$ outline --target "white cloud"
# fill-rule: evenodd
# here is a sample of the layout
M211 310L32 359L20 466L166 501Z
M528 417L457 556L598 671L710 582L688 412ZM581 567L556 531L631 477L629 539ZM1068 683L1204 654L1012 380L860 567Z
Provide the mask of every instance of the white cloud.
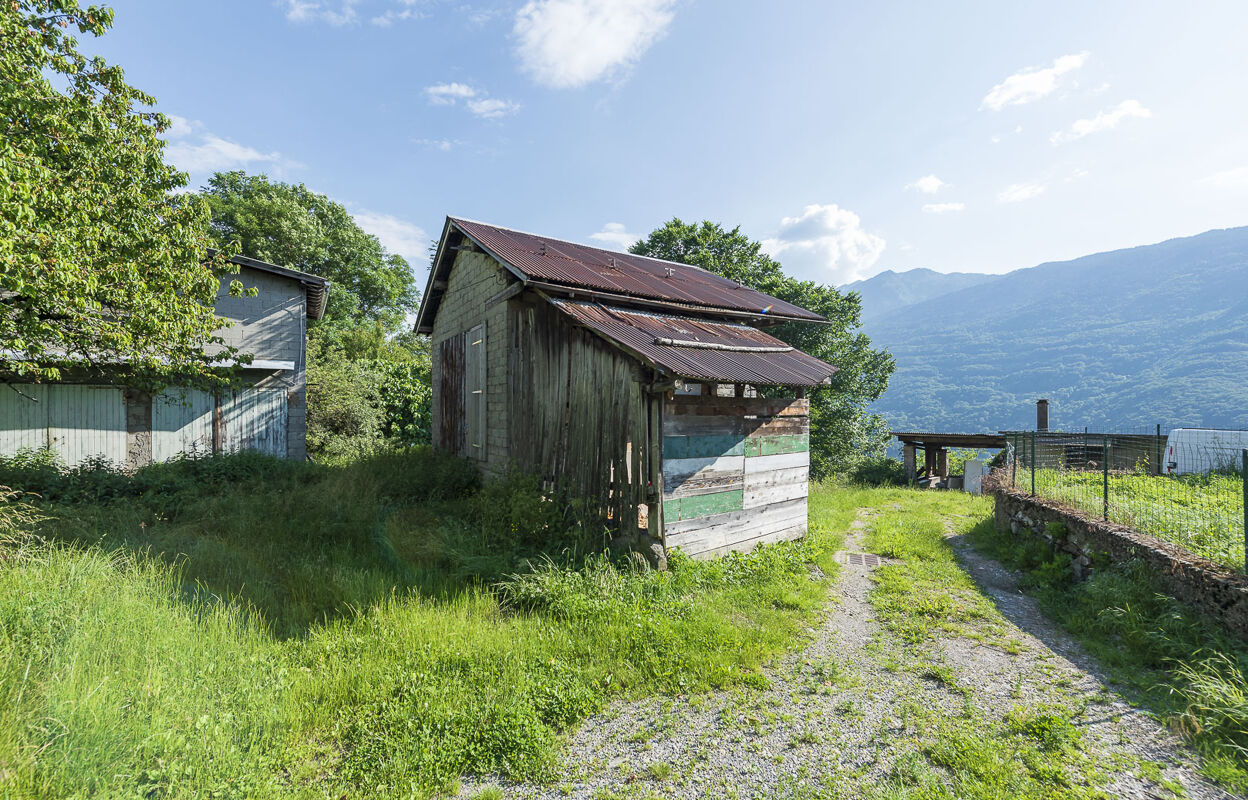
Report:
M511 101L494 98L469 99L466 104L470 112L483 119L496 119L513 114L520 110L521 106L517 103Z
M522 106L514 101L488 97L486 93L466 84L455 82L430 85L423 90L431 105L456 105L462 99L469 112L482 119L497 119L518 112Z
M936 194L940 189L949 185L933 174L929 174L905 186L904 190L915 189L924 194Z
M948 202L944 203L925 204L922 210L927 213L940 214L955 212L960 212L964 210L965 204L961 202Z
M1066 55L1056 58L1051 67L1033 67L1022 70L1008 77L1002 82L993 87L983 99L980 107L998 111L1009 105L1021 105L1047 96L1057 88L1059 77L1082 67L1090 54L1086 52Z
M390 9L370 19L371 23L380 27L387 27L397 22L426 17L425 12L417 8L424 0L397 0L397 8Z
M422 265L428 260L429 236L422 228L392 215L364 210L359 210L352 213L353 218L362 229L378 238L386 249L401 256L414 266Z
M167 139L176 139L183 138L190 135L193 131L193 123L183 117L175 115L167 115L170 125L164 134Z
M1011 203L1018 202L1033 198L1044 192L1046 186L1038 183L1023 183L1019 184L1012 184L997 194L997 199L999 203Z
M1077 120L1065 131L1059 131L1052 134L1050 141L1056 145L1076 140L1093 133L1114 129L1126 118L1148 118L1152 116L1152 112L1133 99L1124 101L1108 111L1101 111L1094 118Z
M301 167L299 163L286 158L278 151L267 152L223 138L203 129L202 123L193 122L179 116L170 116L171 126L165 133L167 144L164 152L167 160L181 170L194 174L247 168L257 164L273 166L279 169Z
M286 10L285 15L288 20L302 23L318 21L323 21L331 25L340 26L351 24L357 21L357 15L355 7L360 0L341 0L337 4L315 0L287 0L284 4Z
M460 99L470 99L476 97L478 93L475 89L468 85L455 82L449 83L437 84L425 87L424 92L428 98L430 103L436 105L453 105Z
M858 215L834 204L820 205L807 205L800 216L783 218L777 235L763 241L763 248L770 255L784 262L789 271L808 276L825 283L840 285L865 277L868 270L879 258L887 245L884 239L863 229Z
M1248 188L1248 166L1241 166L1216 173L1205 178L1200 182L1220 188Z
M442 139L419 138L412 141L416 144L424 146L444 152L448 152L455 146L462 143L456 140Z
M663 35L673 19L674 0L531 0L517 12L513 29L521 65L538 83L555 88L574 88L613 76L635 64L650 46Z
M627 250L631 245L642 239L642 235L628 232L624 223L612 222L605 223L601 230L590 235L591 239L602 244L608 249L623 251Z

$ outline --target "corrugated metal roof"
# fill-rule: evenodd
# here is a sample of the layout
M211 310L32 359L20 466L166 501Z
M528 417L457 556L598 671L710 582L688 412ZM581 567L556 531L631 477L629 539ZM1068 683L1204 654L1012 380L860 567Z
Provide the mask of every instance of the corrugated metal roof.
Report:
M746 325L659 314L570 300L552 299L553 304L572 318L648 361L680 377L708 381L765 385L812 386L823 384L837 369L763 332Z
M684 264L606 250L457 218L450 218L451 222L476 243L529 279L626 295L706 307L726 309L798 320L824 321L824 317L700 268Z

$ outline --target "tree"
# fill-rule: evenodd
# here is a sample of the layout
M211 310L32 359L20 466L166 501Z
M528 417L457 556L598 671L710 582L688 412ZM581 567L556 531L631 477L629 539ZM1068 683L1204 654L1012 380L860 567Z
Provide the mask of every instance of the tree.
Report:
M234 245L246 256L328 278L333 284L324 321L327 325L354 325L365 322L379 322L387 333L393 332L418 305L419 292L408 264L401 256L387 252L376 237L362 230L342 205L301 185L270 181L265 175L250 176L240 171L215 174L200 194L211 207L213 231L220 246Z
M213 359L232 354L214 333L221 323L212 310L222 274L231 271L223 253L209 260L209 210L204 202L175 194L187 177L164 162L160 134L170 124L163 115L136 110L153 105L154 99L127 84L120 68L81 54L70 31L101 37L113 24L113 11L95 6L82 8L76 0L9 0L0 7L0 261L0 372L28 380L55 380L67 365L110 365L113 374L128 382L216 382L224 378L210 366Z
M860 331L861 309L857 294L842 294L836 288L785 276L780 264L762 251L762 247L735 228L729 231L716 223L689 224L675 218L629 248L635 254L695 265L822 315L831 324L788 323L767 329L772 335L839 368L830 386L814 389L811 398L811 473L816 478L849 471L861 458L882 453L889 437L884 419L868 411L868 405L883 394L896 363L886 351L873 349L868 337Z

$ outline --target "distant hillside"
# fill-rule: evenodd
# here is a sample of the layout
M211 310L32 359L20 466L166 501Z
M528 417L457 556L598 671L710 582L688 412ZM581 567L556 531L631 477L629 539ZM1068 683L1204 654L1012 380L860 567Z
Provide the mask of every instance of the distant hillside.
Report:
M1032 427L1035 398L1047 397L1052 401L1051 426L1060 429L1152 430L1153 424L1248 428L1248 226L1022 269L889 311L864 323L865 332L895 355L899 366L884 397L875 406L895 429L977 431ZM918 280L920 290L933 280L925 274Z
M971 273L941 273L925 268L918 268L900 272L887 270L867 279L854 282L841 287L841 291L856 291L862 296L863 322L873 321L906 306L932 299L958 290L993 280L1000 276Z

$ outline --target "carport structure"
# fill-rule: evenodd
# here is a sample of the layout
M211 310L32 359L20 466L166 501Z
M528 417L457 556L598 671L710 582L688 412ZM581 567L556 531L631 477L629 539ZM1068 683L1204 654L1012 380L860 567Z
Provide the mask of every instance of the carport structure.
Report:
M974 434L922 432L891 432L903 445L903 461L908 481L915 482L925 478L930 486L945 485L948 478L948 448L989 449L1003 449L1006 445L1005 436L998 434ZM916 450L924 451L924 465L921 470L917 468Z

